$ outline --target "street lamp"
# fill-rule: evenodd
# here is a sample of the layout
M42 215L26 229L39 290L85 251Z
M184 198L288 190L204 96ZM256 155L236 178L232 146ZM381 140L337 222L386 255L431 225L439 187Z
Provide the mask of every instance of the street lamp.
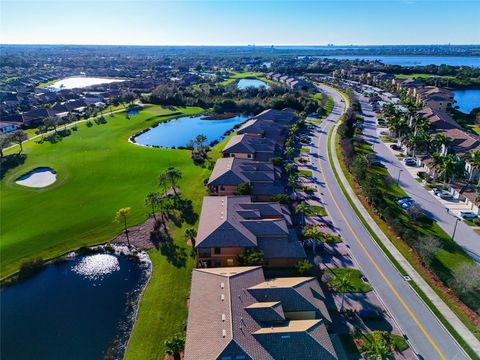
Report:
M454 218L456 219L454 228L451 238L452 242L453 241L455 236L456 230L458 223L461 219L457 217ZM445 208L447 209L447 213L451 214L450 213L450 209L449 208Z
M397 179L397 187L399 185L400 177L403 170L401 169L399 169L399 171Z

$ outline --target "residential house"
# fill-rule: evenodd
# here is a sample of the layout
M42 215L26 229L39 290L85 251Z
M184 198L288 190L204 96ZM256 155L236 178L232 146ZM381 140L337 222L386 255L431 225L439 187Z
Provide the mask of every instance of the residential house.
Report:
M278 194L283 193L284 189L280 181L281 174L279 169L275 168L273 164L264 162L256 162L248 159L234 158L222 158L218 159L213 170L208 182L208 187L209 195L234 195L239 185L246 183L252 185L252 199L256 201L267 201L271 200L273 194Z
M14 123L0 121L0 133L8 133L16 130L17 129L17 125Z
M193 269L184 360L272 360L280 359L331 360L338 359L327 328L331 322L325 303L325 296L316 279L310 277L265 279L263 272L261 267L232 267L234 268Z
M234 157L250 159L258 161L268 161L276 155L277 151L275 141L267 138L262 138L252 135L242 134L233 136L228 142L222 151L223 157Z
M279 203L263 202L252 202L250 196L205 196L203 201L195 247L197 251L197 262L204 267L238 266L238 256L244 253L247 249L255 249L263 252L265 266L272 267L282 267L293 266L299 261L305 258L305 252L293 229L288 209Z

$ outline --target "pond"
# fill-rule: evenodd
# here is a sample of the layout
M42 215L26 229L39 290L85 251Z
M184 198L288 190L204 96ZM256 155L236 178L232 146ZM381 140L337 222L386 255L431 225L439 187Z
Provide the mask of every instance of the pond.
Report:
M16 180L16 183L23 186L35 188L42 188L48 186L52 184L56 181L56 174L51 168L45 167L39 167L23 175Z
M104 359L106 353L111 354L113 359L121 359L134 319L134 306L149 275L149 262L146 256L143 262L138 262L118 253L100 253L96 254L72 256L64 261L49 265L34 276L16 284L1 289L1 339L2 359L31 360L74 359Z
M90 77L84 77L78 76L80 77L71 77L67 78L57 81L47 87L56 90L66 89L83 88L95 85L105 84L117 82L122 82L125 80L119 79L108 78Z
M347 60L367 60L369 61L378 60L385 64L405 66L424 66L433 64L434 65L442 65L442 64L454 66L461 66L480 67L480 57L437 56L386 56L364 55L366 56L358 55L351 56L319 56L319 58L331 58Z
M469 89L465 90L453 90L454 95L454 99L456 102L453 106L459 106L459 110L464 113L468 114L475 108L480 108L480 89Z
M237 88L241 90L243 90L249 87L259 88L262 86L266 88L269 88L269 86L266 82L256 79L240 79L237 84Z
M219 120L207 120L205 116L199 117L191 116L174 119L168 122L163 122L141 134L134 137L133 142L146 146L171 147L183 147L187 145L190 140L194 139L197 135L202 134L207 137L206 143L208 144L215 140L219 140L226 132L230 130L236 125L243 123L249 117L240 115L231 118Z

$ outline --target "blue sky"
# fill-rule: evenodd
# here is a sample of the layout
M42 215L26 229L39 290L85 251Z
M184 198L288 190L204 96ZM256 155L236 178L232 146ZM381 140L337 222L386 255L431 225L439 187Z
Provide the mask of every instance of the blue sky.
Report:
M480 44L480 1L389 0L365 1L326 1L322 0L298 1L267 0L261 1L241 1L219 0L215 1L115 0L0 0L0 42L26 44L128 44L151 45L323 45L328 43L339 44Z

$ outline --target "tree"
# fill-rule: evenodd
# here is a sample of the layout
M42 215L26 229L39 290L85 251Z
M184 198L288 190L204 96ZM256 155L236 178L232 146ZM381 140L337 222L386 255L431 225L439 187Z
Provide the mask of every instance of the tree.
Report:
M465 294L471 291L480 291L480 266L476 264L468 264L464 263L456 268L453 275L453 287L457 292L461 294Z
M192 244L194 244L195 237L197 236L197 230L196 232L195 228L187 228L184 234L186 238L191 240Z
M295 270L298 275L301 276L309 275L312 270L313 266L309 261L305 259L305 260L297 262L295 266Z
M165 175L166 177L170 183L176 196L177 194L178 196L176 189L177 182L182 178L182 174L180 170L174 167L170 167L166 170Z
M165 194L167 192L168 180L166 173L161 173L158 180L159 185L162 189Z
M43 124L48 128L52 128L52 126L56 135L57 133L57 128L59 121L60 120L56 117L47 117L43 120Z
M129 247L131 246L130 243L128 231L127 218L131 212L131 208L129 207L125 207L127 208L122 208L118 210L115 217L115 221L119 223L123 223L124 227L124 231L126 235L127 241Z
M414 158L417 151L424 152L429 148L430 142L430 136L426 131L420 130L422 131L417 131L408 134L405 140L405 142L407 146L411 151L413 156Z
M305 221L305 215L309 212L310 208L310 205L309 205L304 202L300 202L302 203L297 204L295 208L295 212L302 215L302 223L306 222Z
M469 171L469 181L472 181L475 176L479 174L480 168L480 150L473 150L466 154L466 155L464 159L470 166L471 167ZM477 186L477 187L480 186L480 177L479 175L479 180Z
M161 203L163 201L162 196L159 192L149 192L146 196L145 200L145 204L151 207L151 214L154 218L156 221L156 209Z
M203 134L200 134L196 136L193 142L196 147L201 150L203 150L205 146L205 142L207 141L207 136Z
M175 360L179 360L181 352L184 350L185 344L185 339L183 335L179 334L175 334L171 339L165 341L164 344L166 349L165 352L167 355L172 356Z
M353 162L351 166L351 170L352 174L357 182L360 184L361 183L366 179L368 171L368 167L369 167L367 160L362 156L357 156Z
M284 152L286 159L290 160L292 158L295 151L295 150L292 146L288 146L288 148L287 146Z
M0 137L0 158L3 158L4 156L4 149L5 149L12 143L11 134L1 134Z
M351 282L350 273L348 273L343 276L335 276L331 283L331 284L337 292L343 293L342 294L342 300L340 310L340 312L343 312L345 294L353 289L352 283Z
M393 359L393 347L391 343L391 336L388 332L384 331L373 331L370 335L370 341L368 342L362 347L361 352L362 356L369 360L380 360Z
M427 236L429 237L424 237L417 240L417 242L413 243L413 247L417 254L421 259L424 263L430 265L435 256L436 256L442 247L442 244L438 238L431 236Z
M272 197L272 201L277 202L283 204L289 204L291 200L290 196L287 194L274 194Z
M263 252L255 248L250 248L252 249L246 249L243 254L238 254L237 259L238 263L242 266L259 266L263 264L263 256L264 256Z
M319 240L321 239L321 235L322 233L318 228L317 226L313 225L309 226L305 226L303 229L302 234L306 239Z
M20 147L19 155L23 150L23 142L27 140L28 139L28 135L25 131L21 130L15 130L10 136L11 141L17 143Z
M441 151L441 147L443 146L447 146L451 140L451 139L446 136L442 133L438 133L436 134L431 139L431 145L434 151L440 153Z
M235 191L234 195L252 195L253 193L253 186L249 183L242 183L238 185L236 190Z
M437 171L438 177L444 181L444 183L449 183L457 176L462 175L464 169L463 165L457 157L456 155L450 154L444 156L437 154L432 154L432 163Z

